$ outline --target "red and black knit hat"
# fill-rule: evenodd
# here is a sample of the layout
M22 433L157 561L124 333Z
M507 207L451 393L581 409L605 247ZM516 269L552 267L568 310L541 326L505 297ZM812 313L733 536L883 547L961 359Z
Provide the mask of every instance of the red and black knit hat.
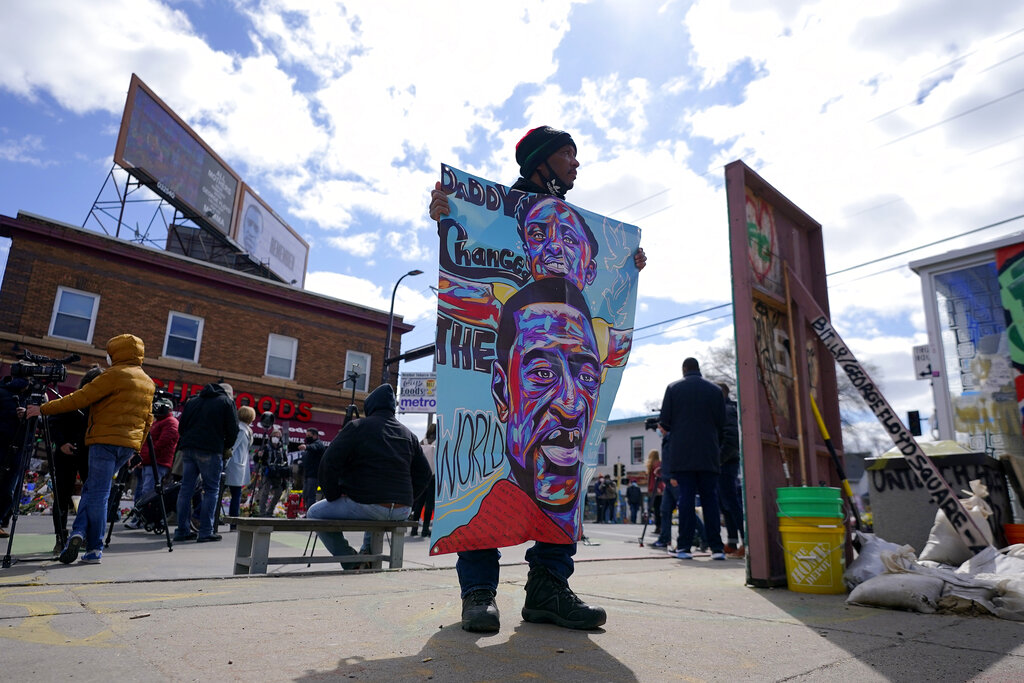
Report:
M523 178L529 178L541 163L557 150L566 145L571 145L575 151L576 146L569 133L546 126L541 126L528 131L516 145L516 160L520 166L520 173Z

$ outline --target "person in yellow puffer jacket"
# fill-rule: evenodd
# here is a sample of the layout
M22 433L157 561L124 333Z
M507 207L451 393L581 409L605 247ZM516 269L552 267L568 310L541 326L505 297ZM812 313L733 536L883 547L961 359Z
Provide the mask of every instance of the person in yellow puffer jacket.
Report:
M90 383L60 399L37 406L28 406L27 416L58 414L89 407L89 419L85 441L89 451L89 475L83 486L81 498L70 536L58 559L65 564L73 563L84 543L86 552L81 562L96 564L101 560L103 535L107 520L108 500L114 475L141 447L152 423L152 401L155 390L153 380L141 369L145 352L143 340L131 334L121 334L109 340L106 347L109 367Z

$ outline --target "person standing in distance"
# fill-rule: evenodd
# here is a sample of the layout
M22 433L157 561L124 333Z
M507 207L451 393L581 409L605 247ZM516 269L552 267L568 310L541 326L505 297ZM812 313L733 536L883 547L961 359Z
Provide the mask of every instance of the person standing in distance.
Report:
M178 445L182 453L182 482L176 505L178 524L174 539L178 542L192 540L199 542L220 541L222 537L213 530L219 498L224 455L235 443L239 429L232 387L228 384L211 383L204 386L200 393L185 404L179 424L180 436ZM190 529L191 503L199 476L202 480L202 495L198 536Z
M666 389L658 422L668 437L668 447L664 449L663 476L667 475L675 490L679 512L679 531L676 558L688 560L692 558L691 549L696 525L695 496L700 495L707 541L712 553L712 560L725 560L725 553L721 535L718 497L719 461L726 420L725 400L719 387L703 378L696 358L687 358L682 362L683 378L669 385Z
M719 483L720 505L727 532L727 538L724 549L728 557L741 560L745 555L745 546L740 546L739 540L744 531L743 510L739 487L740 449L738 422L738 404L729 398L730 390L725 383L718 383L726 402L726 423L724 437L721 446L721 467Z
M302 493L304 510L308 511L317 499L318 475L321 459L327 448L328 444L322 440L318 428L311 427L306 430L304 444L300 448L302 453L303 487Z
M552 622L565 627L581 629L597 628L606 622L605 609L584 604L569 587L568 580L574 570L573 557L576 551L576 543L553 543L537 542L526 554L531 569L526 586L528 602L523 611L523 618L528 621ZM516 145L515 158L521 174L511 188L522 191L563 198L574 185L580 164L577 158L577 147L570 134L545 125L528 131ZM457 567L463 601L462 614L462 629L473 632L494 632L500 629L499 613L495 600L499 571L499 551L495 549L460 551ZM450 213L449 201L441 183L437 182L432 192L428 211L432 220L437 221ZM634 254L634 263L639 270L646 266L646 257L641 248Z

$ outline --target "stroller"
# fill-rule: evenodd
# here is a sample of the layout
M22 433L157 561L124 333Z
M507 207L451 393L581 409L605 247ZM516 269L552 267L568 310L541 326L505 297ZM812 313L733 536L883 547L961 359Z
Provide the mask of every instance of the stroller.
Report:
M165 530L165 521L163 509L167 510L169 518L176 509L177 501L181 486L181 482L176 481L165 485L163 489L163 508L160 503L158 491L154 490L141 499L133 509L133 513L143 528L156 534L163 534ZM191 525L193 531L198 528L195 512L201 499L201 488L198 488L192 499L193 517Z

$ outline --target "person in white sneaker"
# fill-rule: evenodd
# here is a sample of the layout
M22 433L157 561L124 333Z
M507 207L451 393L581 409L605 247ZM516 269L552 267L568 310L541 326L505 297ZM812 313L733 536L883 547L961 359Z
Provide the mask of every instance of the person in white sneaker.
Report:
M725 560L725 554L721 534L718 495L718 486L720 467L720 453L726 422L725 400L720 388L702 377L696 358L686 358L682 364L683 378L667 386L662 402L659 423L663 431L669 435L668 446L663 454L662 469L670 476L670 485L674 486L679 510L679 530L676 555L678 559L692 559L691 549L696 525L695 497L700 494L707 541L712 553L711 560Z

